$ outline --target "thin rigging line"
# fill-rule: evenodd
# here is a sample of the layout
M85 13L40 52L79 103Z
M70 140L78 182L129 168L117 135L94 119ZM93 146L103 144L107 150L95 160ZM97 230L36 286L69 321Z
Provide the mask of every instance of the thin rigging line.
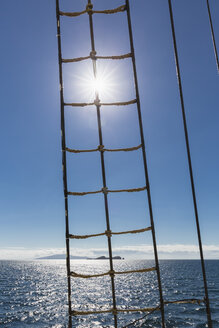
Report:
M188 133L186 117L185 111L183 91L182 84L180 68L178 54L176 38L174 22L172 6L171 0L168 0L171 26L173 42L175 58L179 90L181 105L185 137L188 161L190 177L191 186L193 199L193 204L194 208L195 216L197 231L199 247L201 262L203 278L204 287L205 293L206 309L208 324L208 328L212 328L212 325L210 307L208 293L207 281L206 276L204 259L203 252L200 229L198 211L196 196L192 165L191 156Z
M65 203L65 223L66 245L66 263L67 271L68 293L68 304L69 324L69 328L72 328L71 305L71 282L70 271L71 273L70 266L70 256L69 233L69 228L68 205L68 196L67 189L68 191L67 182L67 176L66 157L66 153L64 150L66 149L65 130L64 104L63 84L62 63L61 39L60 21L59 10L59 0L56 0L56 9L57 29L58 51L59 71L60 93L60 97L61 119L61 132L62 152L62 156L63 178L64 195Z
M213 24L212 19L210 7L209 2L209 0L205 0L207 1L207 5L209 20L211 29L211 33L213 45L215 56L215 57L217 68L218 74L219 72L219 64L218 53L216 43L215 37Z

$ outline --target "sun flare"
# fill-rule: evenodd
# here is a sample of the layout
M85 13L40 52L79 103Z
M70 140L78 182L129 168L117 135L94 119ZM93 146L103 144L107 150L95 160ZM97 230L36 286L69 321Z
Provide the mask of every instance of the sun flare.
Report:
M92 79L89 81L88 82L88 86L93 94L97 94L95 93L101 94L105 94L103 93L107 92L107 88L108 88L106 79L105 79L102 77L97 76L97 77Z
M98 67L98 72L95 78L93 71L92 69L87 69L87 71L81 77L77 77L77 85L80 89L80 92L83 98L88 98L89 101L93 101L96 97L98 94L98 98L103 101L112 101L118 91L118 85L116 77L115 70L113 70L106 66L107 67L101 68L103 67Z

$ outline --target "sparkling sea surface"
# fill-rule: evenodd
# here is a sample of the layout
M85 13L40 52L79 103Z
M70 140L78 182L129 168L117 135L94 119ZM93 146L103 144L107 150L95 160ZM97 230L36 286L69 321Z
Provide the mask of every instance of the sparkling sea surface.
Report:
M39 260L34 261L0 261L0 328L45 328L49 327L58 328L68 327L68 318L66 266L64 260ZM200 261L196 260L162 260L160 264L164 297L165 300L180 300L184 298L204 298ZM159 305L159 297L157 285L156 272L135 273L115 276L117 304L120 309L153 307ZM84 311L99 309L104 310L112 307L110 278L107 276L93 279L72 278L72 309ZM205 305L189 304L165 305L166 328L207 327ZM219 328L219 260L206 260L206 267L212 316L214 328ZM79 273L88 274L105 272L109 270L108 260L71 260L71 270ZM74 317L72 327L109 327L113 327L113 316L110 314L94 315ZM118 260L114 262L116 271L122 271L150 267L154 265L153 261L138 261ZM137 323L128 327L161 327L160 312L156 311ZM133 321L144 316L144 313L126 314L118 314L118 327L121 328Z

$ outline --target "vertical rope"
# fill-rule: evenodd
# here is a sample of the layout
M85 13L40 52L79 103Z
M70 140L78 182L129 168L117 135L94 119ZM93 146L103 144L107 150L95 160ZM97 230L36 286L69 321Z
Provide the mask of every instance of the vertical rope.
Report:
M204 259L203 252L201 237L198 212L194 181L192 165L190 148L189 143L188 132L186 118L184 103L183 91L182 86L181 75L179 63L177 46L176 39L173 14L171 0L168 0L171 25L174 49L177 76L178 80L180 98L184 129L186 145L188 161L190 177L191 186L193 199L194 210L197 230L198 239L199 247L201 262L202 270L205 295L206 310L208 323L208 328L212 328L212 325L210 307L208 293L207 281L206 276Z
M67 177L66 156L66 152L64 151L66 147L65 136L65 132L64 109L64 104L63 85L62 62L61 41L61 37L59 9L59 0L56 0L56 7L57 29L58 50L59 70L60 92L60 97L61 119L61 131L62 135L61 139L62 149L62 157L63 179L64 194L65 202L65 212L66 246L66 264L67 270L68 292L68 301L69 325L68 323L69 328L72 328L71 305L71 291L70 262L70 258L69 235L69 228L68 209L68 205L67 182Z
M143 127L141 113L141 108L140 101L138 84L135 57L132 29L130 11L129 0L126 0L127 15L130 43L132 58L134 78L134 82L135 86L137 103L138 119L139 123L140 133L142 148L143 161L144 167L145 177L147 189L147 195L149 207L149 210L151 225L153 244L155 260L157 276L159 291L160 300L160 304L162 323L162 328L165 328L165 321L164 304L162 288L161 280L159 263L158 256L156 239L153 214L151 197L150 188L149 178L147 164L145 147Z
M219 62L217 49L215 37L213 25L212 20L210 7L209 2L209 0L206 0L207 4L208 13L211 30L211 33L213 45L214 49L215 57L218 73L219 73Z
M95 100L97 115L98 128L99 138L99 143L100 147L103 147L102 126L101 122L100 107L101 106L97 104L100 102L98 90L95 93ZM117 328L117 319L116 304L115 285L114 276L112 273L111 277L112 297L113 302L114 318L114 324L115 328ZM95 52L95 42L94 38L93 19L92 14L90 11L89 16L90 34L91 42L91 46L92 52ZM110 231L110 222L109 217L108 202L108 198L107 193L104 193L105 214L107 230ZM105 163L104 156L104 152L100 152L101 162L102 176L103 188L107 188L106 182ZM110 235L107 236L110 267L111 272L114 272L113 265L112 252L111 237ZM96 59L92 59L93 69L94 78L96 79L97 78L97 74ZM92 5L90 0L88 0L88 5Z

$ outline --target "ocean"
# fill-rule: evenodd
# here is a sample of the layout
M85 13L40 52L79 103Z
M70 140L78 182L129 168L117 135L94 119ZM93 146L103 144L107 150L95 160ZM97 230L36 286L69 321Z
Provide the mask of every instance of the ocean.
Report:
M39 260L34 261L0 261L0 328L68 328L68 317L66 268L64 260ZM204 295L200 261L196 260L162 260L160 262L164 299L169 301L186 298L203 298ZM117 304L119 308L141 308L157 306L159 302L159 297L155 272L147 272L115 276ZM84 311L99 309L103 310L111 307L111 286L109 276L89 279L72 278L72 309ZM203 304L177 304L165 306L166 328L207 327L205 307ZM214 328L219 328L219 260L206 260L206 267L213 324ZM113 327L113 316L110 314L82 316L73 318L73 323L72 327L89 328ZM99 273L109 271L108 260L71 260L72 270L84 274ZM114 262L116 271L122 271L149 267L154 265L153 261L138 261L118 260ZM161 327L160 314L158 310L128 327ZM126 314L118 314L118 327L122 328L135 320L143 317L144 313Z

